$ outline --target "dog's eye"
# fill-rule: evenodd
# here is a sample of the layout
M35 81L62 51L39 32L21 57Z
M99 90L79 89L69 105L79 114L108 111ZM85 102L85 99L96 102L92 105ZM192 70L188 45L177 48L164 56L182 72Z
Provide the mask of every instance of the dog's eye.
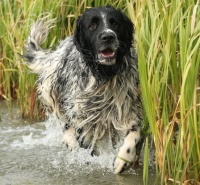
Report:
M118 26L119 25L115 22L110 23L114 26Z
M114 22L116 21L112 19L111 18L110 23L113 27L118 28L119 27L118 23Z
M97 24L95 23L93 23L89 25L89 30L95 30L97 28Z
M114 22L112 25L113 26L116 28L120 27L119 26L118 24Z

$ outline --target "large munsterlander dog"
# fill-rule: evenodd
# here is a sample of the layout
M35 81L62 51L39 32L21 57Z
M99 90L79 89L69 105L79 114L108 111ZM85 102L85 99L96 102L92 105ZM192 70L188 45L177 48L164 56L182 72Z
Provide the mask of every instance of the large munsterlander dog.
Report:
M64 141L71 149L79 147L89 148L95 151L96 146L106 134L115 146L123 138L123 143L119 150L114 162L114 169L115 173L120 173L129 167L136 160L136 147L140 139L140 130L142 118L142 112L140 96L138 89L139 78L138 80L137 57L135 50L132 46L133 34L134 31L132 22L120 11L108 6L104 7L94 8L89 9L81 16L77 19L74 35L68 37L60 43L56 50L52 51L40 49L40 46L46 38L49 31L53 24L53 20L49 20L45 22L45 18L37 21L32 27L28 40L26 57L28 66L40 77L37 82L39 96L45 106L54 111L62 124L64 128Z

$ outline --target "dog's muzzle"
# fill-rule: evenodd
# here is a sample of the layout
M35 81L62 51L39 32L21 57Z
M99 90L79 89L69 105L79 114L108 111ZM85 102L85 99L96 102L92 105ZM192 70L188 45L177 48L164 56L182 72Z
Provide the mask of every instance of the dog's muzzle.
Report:
M115 33L110 31L108 32L103 32L99 34L98 39L100 43L100 48L97 48L98 52L97 56L97 60L100 64L107 65L112 65L116 64L116 57L117 49L119 45L118 40Z

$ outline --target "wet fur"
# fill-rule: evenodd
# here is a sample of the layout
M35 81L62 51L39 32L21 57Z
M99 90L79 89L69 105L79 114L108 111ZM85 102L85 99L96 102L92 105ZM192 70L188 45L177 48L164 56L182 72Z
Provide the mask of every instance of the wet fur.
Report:
M142 119L142 111L140 97L138 90L138 86L139 82L137 66L137 56L135 50L132 46L133 34L134 30L131 22L122 12L107 5L107 7L93 8L86 11L82 16L78 18L74 35L68 37L60 43L56 50L52 51L40 49L40 46L46 38L48 33L55 20L47 20L47 17L39 20L32 26L26 49L27 64L32 71L38 75L37 86L38 84L38 93L39 97L48 110L53 110L63 125L64 133L64 141L72 149L80 146L86 148L90 148L95 151L96 144L107 134L115 147L121 138L124 138L124 142L120 149L114 163L115 174L121 172L128 168L135 160L136 156L136 146L140 139L140 130ZM114 59L104 59L98 58L98 48L106 48L108 44L111 47L117 47L117 51ZM92 30L87 29L88 22L98 20L98 29ZM103 33L107 35L112 34L114 38L105 41L98 35ZM114 25L110 20L118 22ZM114 62L115 64L109 63Z

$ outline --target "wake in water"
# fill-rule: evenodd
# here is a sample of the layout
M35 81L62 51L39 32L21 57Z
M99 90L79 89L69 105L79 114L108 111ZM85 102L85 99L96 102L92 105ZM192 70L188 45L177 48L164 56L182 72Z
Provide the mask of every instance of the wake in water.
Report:
M20 133L21 136L17 137L11 144L11 148L17 150L24 150L24 152L33 150L38 150L38 157L42 155L51 155L54 159L49 161L54 168L60 168L61 166L65 166L65 169L70 170L71 167L77 168L92 169L92 168L113 171L113 161L115 157L114 153L116 153L115 149L112 149L111 142L108 142L107 138L100 143L98 147L99 155L97 156L92 156L90 150L88 149L79 148L76 150L71 151L67 149L67 148L62 141L63 137L63 133L62 128L55 115L52 114L47 121L41 123L37 123L33 125L20 128L16 129L12 129L12 133L14 131ZM47 154L41 154L45 152Z
M110 149L112 148L107 138L98 145L100 156L91 156L91 151L81 148L75 151L69 151L66 146L62 142L62 134L63 136L62 128L53 114L51 115L47 121L33 124L26 120L22 120L20 114L16 114L18 109L14 110L15 113L13 119L10 119L6 107L1 104L0 109L1 120L0 123L0 184L32 184L36 185L47 184L59 185L61 184L86 185L91 184L95 185L104 184L123 184L132 185L133 183L138 185L142 184L142 172L141 168L127 171L121 175L117 176L113 174L113 169L112 164L116 153L115 149ZM153 184L155 177L151 176L153 182L148 184Z

